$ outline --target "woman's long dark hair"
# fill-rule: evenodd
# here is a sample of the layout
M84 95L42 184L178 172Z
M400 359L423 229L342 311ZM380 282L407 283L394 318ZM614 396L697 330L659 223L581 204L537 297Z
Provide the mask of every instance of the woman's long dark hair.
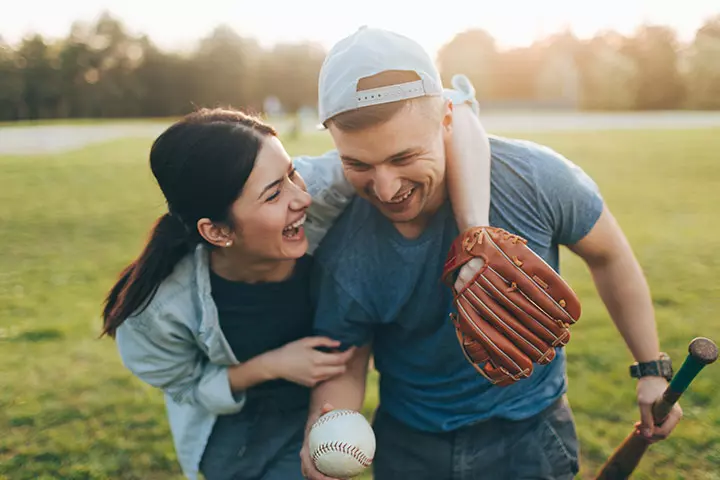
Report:
M170 127L155 140L150 151L150 167L168 204L168 212L157 219L142 253L121 272L117 282L108 293L103 312L103 335L114 337L117 329L127 317L142 311L152 299L163 280L170 275L178 262L204 240L197 231L196 223L201 217L230 224L229 213L231 206L241 192L253 168L264 137L277 135L275 130L257 119L234 110L216 109L202 109L188 115Z

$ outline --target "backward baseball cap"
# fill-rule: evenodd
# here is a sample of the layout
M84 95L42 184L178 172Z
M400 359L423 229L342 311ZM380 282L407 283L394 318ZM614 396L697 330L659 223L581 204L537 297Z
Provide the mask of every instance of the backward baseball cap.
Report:
M415 41L407 37L390 31L363 26L351 35L341 40L330 49L320 70L318 89L318 112L321 125L338 114L368 106L426 96L442 96L443 90L440 74L428 53ZM399 70L415 72L421 80L365 90L358 93L357 89L359 80L389 70Z

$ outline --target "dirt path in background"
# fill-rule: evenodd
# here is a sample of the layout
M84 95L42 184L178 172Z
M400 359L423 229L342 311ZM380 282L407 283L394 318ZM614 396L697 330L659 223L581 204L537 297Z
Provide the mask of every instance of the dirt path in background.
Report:
M482 121L489 132L504 132L579 131L617 129L679 129L720 127L720 112L668 112L612 113L539 112L482 112ZM160 134L168 124L154 123L95 125L48 125L44 126L0 127L0 155L14 154L19 155L25 154L54 153L76 149L95 143L129 137L153 138ZM281 131L289 126L289 122L280 122L276 125ZM312 121L302 127L307 131L313 130Z
M32 154L55 153L77 149L91 144L129 137L151 138L157 136L167 126L161 123L155 124L124 125L120 124L104 125L48 125L44 126L0 127L0 154Z

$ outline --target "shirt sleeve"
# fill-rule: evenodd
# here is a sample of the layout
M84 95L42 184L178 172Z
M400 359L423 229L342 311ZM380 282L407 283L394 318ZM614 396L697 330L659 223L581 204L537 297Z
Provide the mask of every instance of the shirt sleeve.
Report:
M563 156L548 147L541 146L539 151L543 161L538 162L536 173L538 178L537 185L538 204L542 214L552 227L554 240L560 245L571 245L576 243L588 234L597 221L604 207L604 201L597 185L583 169Z
M371 342L375 323L372 316L338 283L334 277L320 262L316 262L313 273L312 282L312 293L315 304L314 331L316 335L325 336L341 342L341 349L344 350L352 346L362 346Z
M312 198L312 203L307 212L307 219L305 223L305 233L308 239L309 245L308 253L312 254L329 229L344 210L355 194L354 188L346 179L343 172L342 163L336 150L331 150L319 156L300 156L293 159L294 166L306 183L308 192Z
M232 392L228 376L228 367L211 363L197 346L187 330L170 321L157 321L152 315L172 315L172 312L155 313L146 311L142 315L128 319L117 330L116 343L123 363L134 375L151 386L157 387L179 404L201 405L207 410L217 415L236 413L244 407L246 397L244 392Z

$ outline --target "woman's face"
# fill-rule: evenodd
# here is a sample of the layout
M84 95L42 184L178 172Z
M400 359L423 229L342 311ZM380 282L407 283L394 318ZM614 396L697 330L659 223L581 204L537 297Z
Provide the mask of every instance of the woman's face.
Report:
M294 169L290 158L282 144L276 137L269 136L264 139L253 169L243 189L242 193L232 205L231 214L234 226L234 248L242 249L243 254L265 260L297 259L306 253L308 245L304 232L305 211L311 203L311 197L307 192L305 182Z

